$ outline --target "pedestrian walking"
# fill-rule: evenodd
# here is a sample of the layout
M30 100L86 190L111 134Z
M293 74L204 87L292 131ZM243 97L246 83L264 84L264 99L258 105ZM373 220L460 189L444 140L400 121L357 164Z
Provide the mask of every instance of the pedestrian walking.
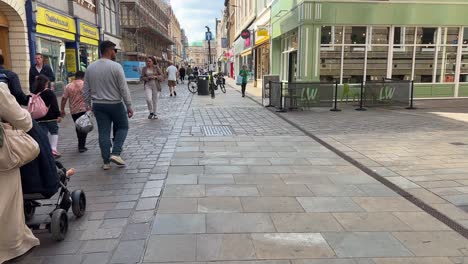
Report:
M179 74L181 82L184 83L186 72L186 70L183 65L179 68Z
M19 167L15 167L6 171L0 171L0 224L3 228L0 237L0 264L21 256L29 251L34 247L40 244L39 240L35 237L31 230L25 225L24 205L20 169ZM0 121L7 122L16 129L28 132L33 126L31 116L29 112L18 104L15 98L10 92L6 84L0 82Z
M4 67L4 58L0 53L0 77L3 77L2 76L7 79L9 89L11 94L15 97L17 102L21 105L28 106L29 96L25 95L22 89L18 76L15 72L8 70Z
M131 118L134 114L132 106L131 97L127 84L122 66L114 61L117 53L116 44L110 41L103 41L100 45L101 59L94 62L89 65L85 76L84 87L84 96L87 107L92 107L96 119L98 130L99 144L103 161L102 169L107 170L111 169L110 161L120 166L127 165L120 155L129 129L128 118ZM110 135L112 125L115 129L115 139L111 150L111 144Z
M49 65L45 64L44 63L44 58L42 54L40 53L36 53L35 58L35 65L30 68L29 75L30 91L34 93L33 86L35 80L40 74L44 75L48 78L50 82L54 82L55 80L55 75L52 69ZM49 87L47 88L51 88L51 84L49 82Z
M178 70L177 69L171 62L170 65L167 69L166 71L168 76L168 83L170 94L170 96L175 96L177 95L175 90L176 86Z
M85 74L82 70L75 73L75 79L69 84L65 87L61 102L61 115L62 119L66 115L65 108L67 102L69 99L69 108L71 116L74 122L79 118L86 113L88 109L84 101L83 93L84 79ZM87 133L80 132L77 128L76 131L78 142L78 152L82 153L87 151L86 144Z
M142 73L141 78L144 82L144 87L147 105L149 113L148 119L158 119L157 112L158 101L161 90L161 86L160 82L163 78L163 74L161 70L157 64L156 65L156 60L152 57L148 57L146 61L146 66L142 69Z
M46 115L40 118L36 119L40 126L48 133L50 145L52 150L52 153L55 158L60 158L60 154L57 149L58 141L59 136L58 135L59 128L58 124L61 120L61 115L58 104L57 98L54 92L48 88L50 85L50 81L46 76L41 74L35 78L35 83L34 81L33 88L36 95L40 95L45 104L48 109Z
M243 65L242 69L240 70L239 75L240 76L242 77L241 87L242 89L242 97L245 97L245 93L246 89L248 75L249 73L246 65Z

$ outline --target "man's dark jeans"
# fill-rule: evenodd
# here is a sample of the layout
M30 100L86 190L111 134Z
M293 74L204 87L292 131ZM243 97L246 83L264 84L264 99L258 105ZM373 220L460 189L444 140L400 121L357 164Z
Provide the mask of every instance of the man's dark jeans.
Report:
M78 148L80 149L84 149L86 144L87 133L85 133L79 132L76 128L76 132L78 140ZM73 120L75 121L87 112L81 112L79 113L73 114L71 115Z
M93 103L93 111L95 115L98 128L99 140L99 144L103 161L106 164L110 162L110 157L111 153L110 149L111 145L110 135L112 125L115 129L114 142L112 145L112 155L120 155L129 129L127 112L123 103L111 104Z

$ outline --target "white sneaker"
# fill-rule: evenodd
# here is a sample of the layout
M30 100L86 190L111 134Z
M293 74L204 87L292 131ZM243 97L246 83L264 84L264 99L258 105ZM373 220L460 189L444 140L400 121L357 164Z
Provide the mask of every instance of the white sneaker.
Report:
M106 163L108 164L103 164L102 168L104 169L102 170L110 170L111 168L111 167L110 163Z
M119 156L115 155L111 155L110 160L112 162L118 165L119 166L125 166L126 164L124 160Z

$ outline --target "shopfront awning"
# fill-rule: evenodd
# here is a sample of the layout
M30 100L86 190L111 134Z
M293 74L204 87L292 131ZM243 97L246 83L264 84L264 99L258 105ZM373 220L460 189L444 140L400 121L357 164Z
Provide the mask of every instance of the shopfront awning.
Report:
M270 39L270 37L268 36L264 36L266 37L262 37L255 41L255 45L254 48L259 46L269 41Z
M241 57L244 57L252 54L252 48L248 48L250 49L247 49L240 53Z

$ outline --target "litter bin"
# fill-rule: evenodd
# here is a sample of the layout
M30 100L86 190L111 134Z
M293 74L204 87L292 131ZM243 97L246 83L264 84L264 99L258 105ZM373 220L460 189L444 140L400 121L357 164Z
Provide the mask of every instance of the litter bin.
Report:
M199 75L198 78L198 85L197 83L198 89L198 95L209 95L209 91L208 87L209 77L208 75Z

